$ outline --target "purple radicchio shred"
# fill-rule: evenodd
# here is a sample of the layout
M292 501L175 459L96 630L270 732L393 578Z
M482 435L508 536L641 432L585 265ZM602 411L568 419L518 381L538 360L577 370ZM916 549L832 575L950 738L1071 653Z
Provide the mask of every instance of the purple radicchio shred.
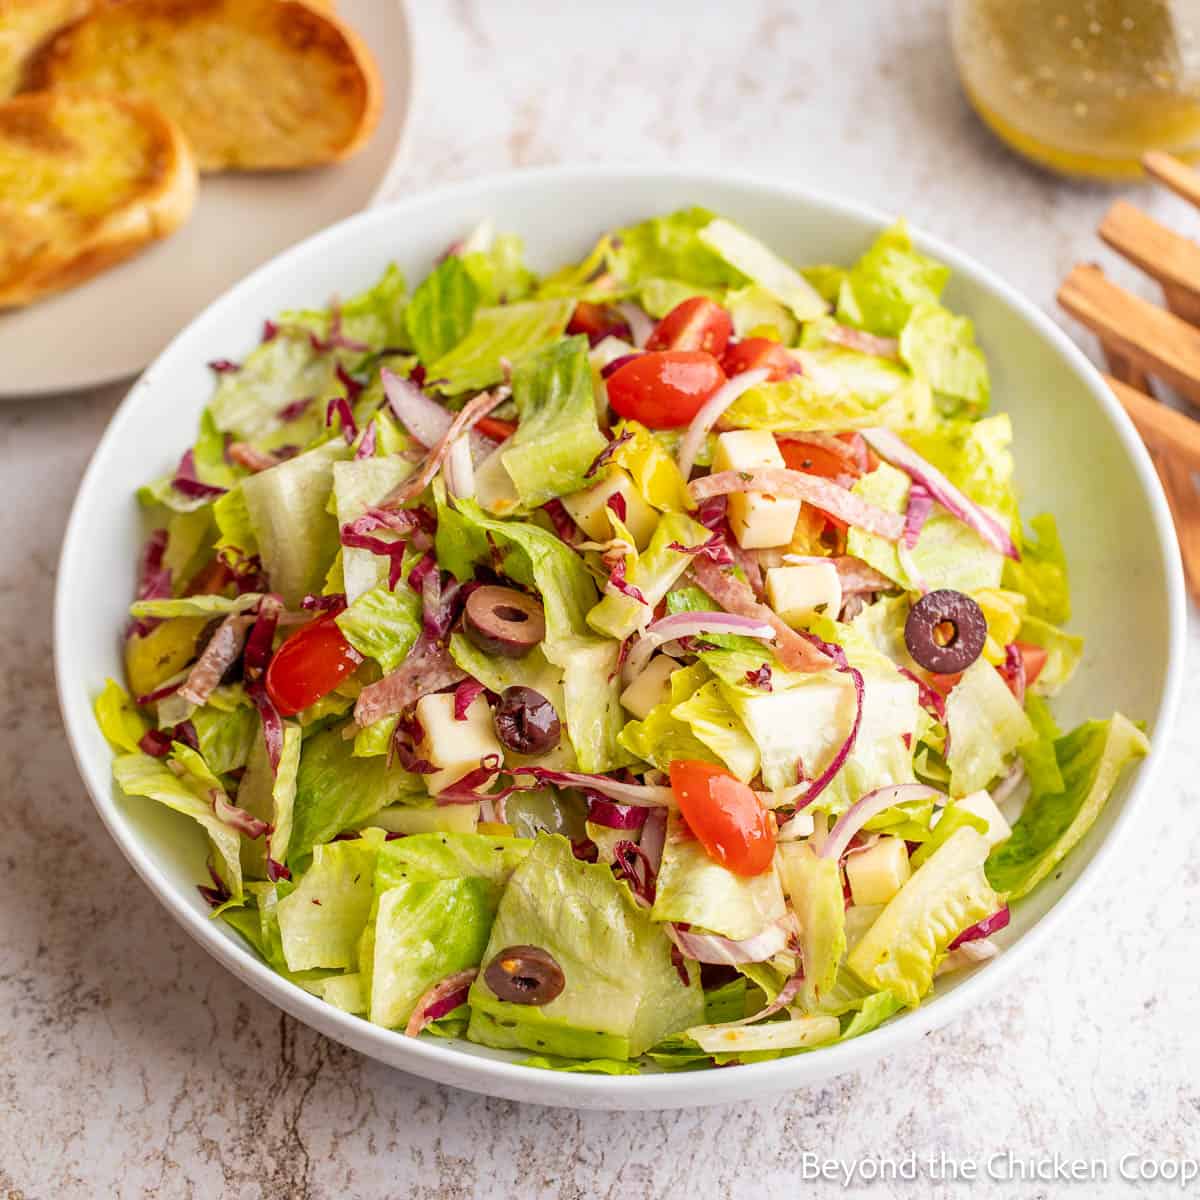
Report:
M676 971L681 983L685 987L690 986L690 979L685 960L679 948L672 943L670 954L670 959L672 964Z
M349 402L346 396L336 396L329 399L326 407L325 422L326 427L332 427L335 416L339 419L343 437L347 444L351 444L357 436L358 431Z
M139 739L138 746L143 753L155 758L165 758L170 751L171 739L169 735L157 729L150 729Z
M272 646L283 604L282 599L274 594L264 597L260 604L258 614L245 643L243 654L244 673L247 681L251 683L258 681L264 674L272 654Z
M173 595L170 569L163 564L169 535L165 528L158 528L150 534L143 548L139 570L137 600L145 600L169 598ZM156 618L143 618L131 624L129 631L130 635L145 636L161 622Z
M298 418L303 415L314 402L315 397L307 396L292 401L279 410L277 416L281 421L288 422Z
M763 663L759 668L746 671L745 676L746 681L749 685L765 692L773 691L772 670L769 664Z
M373 457L376 449L377 435L377 424L373 417L368 423L354 457L359 460Z
M240 371L242 365L229 359L220 358L211 361L207 364L210 370L218 374L234 373Z
M619 492L615 492L606 500L606 507L614 513L620 522L625 522L627 518L627 503L624 495Z
M268 880L273 883L283 880L291 880L292 876L290 869L269 856L266 858L266 872Z
M913 479L910 485L903 536L903 545L911 551L918 542L922 529L932 510L934 502L933 495L923 483Z
M347 399L351 405L358 399L364 389L364 385L353 377L342 364L338 363L335 369L335 376L345 389Z
M617 592L638 603L649 607L648 602L643 594L638 588L627 581L626 574L626 562L624 556L620 556L613 564L609 578L609 585Z
M589 796L588 801L588 810L587 819L594 824L614 829L642 829L647 819L647 810L644 806L619 804L600 796Z
M201 481L196 474L196 469L194 452L190 447L183 455L171 483L175 490L188 497L201 499L214 498L225 494L228 489Z
M641 356L642 352L638 351L617 357L602 367L600 373L602 379L606 380L618 371L623 366Z
M208 904L215 909L231 898L231 893L223 880L210 862L207 867L210 876L213 882L213 886L197 885L197 889Z
M725 522L727 506L727 496L719 495L704 500L692 514L693 518L700 524L715 532L721 532Z
M347 598L345 593L335 593L319 596L307 593L301 600L301 608L308 611L328 612L339 613L347 607Z
M919 704L937 720L944 725L946 721L945 698L934 688L906 667L899 667L898 671L903 676L916 684L918 688Z
M283 745L283 724L281 716L267 693L264 682L260 679L246 685L246 693L258 710L260 715L264 740L273 773L278 771Z
M432 763L419 755L417 748L423 739L424 731L418 719L413 712L398 718L389 746L388 757L390 766L393 759L398 762L402 768L410 773L424 775L433 774L437 769Z
M597 472L608 464L619 448L633 438L633 433L629 430L625 430L604 447L585 471L585 478L592 478Z
M647 856L638 844L632 841L624 840L617 842L613 849L613 868L615 873L626 881L634 895L641 903L648 907L653 905L656 892L656 874Z
M468 678L457 685L454 692L454 720L459 721L465 721L469 710L475 699L484 692L484 685L476 679Z
M668 548L679 553L695 556L702 556L709 559L717 565L730 565L734 563L735 559L725 537L721 531L716 531L705 541L693 546L686 546L678 542L671 542Z
M268 319L264 321L261 337L261 342L266 343L274 340L279 333L280 329L279 325L272 320Z
M570 843L574 857L580 861L591 863L599 862L599 849L595 842L586 837Z
M556 535L563 541L570 544L576 540L578 529L573 519L567 511L561 500L555 498L543 505L542 509L548 516L554 528Z

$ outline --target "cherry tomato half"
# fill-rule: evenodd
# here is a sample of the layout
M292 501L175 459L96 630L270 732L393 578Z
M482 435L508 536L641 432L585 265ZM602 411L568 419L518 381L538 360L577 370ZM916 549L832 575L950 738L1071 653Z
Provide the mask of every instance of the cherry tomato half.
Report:
M779 449L788 468L808 474L833 479L846 475L858 476L860 472L845 459L825 447L799 442L779 441Z
M628 339L630 332L628 323L617 310L603 305L582 301L577 302L567 327L567 333L575 335L582 334L588 337L590 345L594 346L609 335Z
M474 426L483 435L497 441L503 441L514 434L517 427L516 423L497 418L485 416L479 419Z
M679 303L658 322L644 346L647 351L704 351L718 358L723 354L733 331L732 319L726 310L707 297L697 296Z
M636 420L650 428L661 429L687 426L710 397L726 382L726 377L713 355L698 351L660 351L641 354L617 369L607 380L608 399L613 410L623 418Z
M727 376L731 377L750 370L764 368L769 371L768 381L777 381L802 372L802 368L797 360L779 343L767 338L753 337L744 339L725 350L721 360L721 364Z
M282 717L291 716L312 705L331 691L363 661L362 657L348 642L335 622L333 614L326 614L313 621L288 638L275 653L267 667L265 682L267 693Z
M1014 644L1021 655L1024 663L1025 679L1026 687L1032 687L1046 665L1049 651L1044 647L1019 641Z
M720 768L701 761L677 760L670 764L671 785L683 817L712 859L736 874L744 876L760 875L771 867L776 840L773 816L764 808L750 787Z

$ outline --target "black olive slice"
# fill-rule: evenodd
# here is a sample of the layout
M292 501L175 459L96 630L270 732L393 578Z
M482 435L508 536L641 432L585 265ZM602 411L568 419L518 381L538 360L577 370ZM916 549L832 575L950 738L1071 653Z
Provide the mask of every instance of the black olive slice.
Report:
M475 589L467 599L464 614L464 630L471 641L483 651L505 657L521 657L542 641L545 635L545 620L542 606L533 598L515 589L493 585Z
M516 685L505 689L496 708L493 719L497 737L506 748L517 753L531 755L545 753L559 744L561 730L560 719L553 705L544 695L526 686Z
M562 969L550 954L541 948L527 945L519 945L504 949L491 960L484 972L484 980L494 993L503 1001L526 1005L544 1005L555 999L565 988L565 979Z
M912 657L921 667L938 674L957 674L967 669L981 655L987 636L987 621L978 604L968 595L949 589L941 589L927 593L912 606L905 625L905 642Z

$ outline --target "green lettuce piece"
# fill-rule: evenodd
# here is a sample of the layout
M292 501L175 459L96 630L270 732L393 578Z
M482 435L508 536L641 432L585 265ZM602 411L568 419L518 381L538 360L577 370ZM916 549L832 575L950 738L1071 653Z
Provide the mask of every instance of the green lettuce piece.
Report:
M478 878L496 886L497 894L534 845L531 839L468 833L441 832L410 835L384 844L379 851L375 877L376 893L381 893L402 883L423 880Z
M99 728L114 750L135 754L139 752L139 741L149 728L149 724L141 714L130 695L114 679L108 678L104 688L94 703L94 712Z
M461 669L480 682L490 691L500 694L513 685L530 687L550 700L557 711L562 711L565 700L563 685L563 671L549 662L539 645L518 658L487 654L461 633L453 633L449 641L450 655Z
M209 409L217 431L266 448L289 441L304 445L321 432L324 400L342 390L335 377L336 356L315 352L305 329L281 329L274 337L258 346L244 359L238 371L222 374ZM299 418L288 421L281 414L291 405L304 400L310 401Z
M351 456L351 450L339 437L240 482L261 558L273 587L290 607L297 607L305 594L320 592L328 566L340 548L337 520L327 511L333 483L333 463Z
M213 549L223 561L236 565L257 555L259 550L257 539L242 487L238 484L216 499L211 510L218 533Z
M163 557L163 565L170 570L172 580L176 582L177 590L180 582L188 580L210 560L217 533L213 512L214 505L210 504L191 512L172 512L167 523L168 538Z
M1124 768L1147 753L1150 745L1144 733L1118 712L1108 721L1088 721L1055 742L1055 755L1064 786L1057 792L1035 792L1026 805L1009 839L994 848L987 862L987 876L992 885L1010 901L1024 897L1043 881L1088 832L1114 789Z
M672 716L687 726L693 735L709 749L730 772L743 782L749 782L758 774L760 767L760 756L758 748L738 716L728 704L717 680L711 680L697 689L692 695L672 709Z
M688 700L713 677L701 662L690 667L680 667L670 675L670 696L652 709L643 720L634 720L627 723L620 734L620 744L639 758L663 770L668 770L671 762L678 759L698 760L721 766L725 763L705 742L700 740L690 725L674 715L674 709Z
M841 961L846 952L845 905L840 867L836 860L821 858L805 843L784 843L778 850L779 870L802 932L801 954L804 967L802 1002L805 1012L817 1009L835 985Z
M391 490L412 472L413 465L400 457L386 457L335 462L333 466L333 498L337 524L340 529L351 523L385 498ZM342 547L343 588L350 604L388 577L388 560L367 550L353 547ZM386 531L376 535L386 540Z
M349 340L365 343L372 351L407 346L405 327L406 282L397 264L391 263L377 282L367 289L341 303L336 310L340 318L342 335ZM298 329L312 332L320 339L327 339L332 331L333 309L291 311L281 314L279 323L288 332Z
M961 420L944 420L924 428L909 430L904 436L912 448L935 466L971 500L990 510L1008 526L1014 523L1018 508L1014 485L1014 463L1011 447L1013 435L1009 414L1003 413L977 421Z
M240 857L240 834L216 817L211 800L201 790L195 778L189 774L179 777L170 770L165 761L139 753L116 756L113 765L114 782L128 795L147 797L193 819L206 832L213 854L213 865L230 895L230 903L241 903L243 896L243 884Z
M587 624L604 636L622 640L648 621L649 613L663 598L692 562L692 556L671 546L692 547L704 543L710 535L708 530L682 513L666 513L660 520L646 549L627 570L627 582L644 596L645 604L625 594L609 590L587 616Z
M908 554L920 578L915 580L902 562L897 544L853 526L847 532L847 552L866 562L908 591L947 588L968 593L999 586L1003 570L1004 557L987 544L977 533L939 506L935 506L923 527L915 547ZM856 481L851 489L854 494L879 507L895 512L905 512L910 485L909 476L883 462L878 468Z
M869 1032L887 1020L904 1006L891 992L883 991L871 994L863 1002L861 1007L843 1028L840 1040L845 1041Z
M197 438L191 447L196 477L205 483L224 488L233 487L236 474L225 458L225 434L215 425L211 409L206 409L201 415ZM137 494L139 503L147 507L163 505L176 514L182 515L209 509L214 501L209 496L190 496L172 486L176 471L172 471L139 489Z
M695 507L687 491L687 485L672 454L666 449L661 439L636 421L624 421L614 429L613 453L610 462L628 472L641 495L652 507L664 512L686 512Z
M788 308L799 322L811 320L827 312L827 304L802 275L760 241L725 219L717 218L699 231L700 240L740 273L764 289Z
M298 971L316 968L352 969L357 968L357 946L371 909L374 895L373 882L377 852L383 838L382 831L367 830L360 838L315 846L312 862L289 895L279 900L276 909L285 960L290 971Z
M1069 681L1083 656L1083 638L1070 634L1043 620L1027 616L1021 625L1018 634L1019 641L1043 647L1047 652L1047 660L1032 689L1036 694L1051 696L1057 694Z
M388 832L408 836L432 833L474 833L477 827L479 814L477 805L471 804L437 805L431 802L427 805L401 804L381 810L369 817L369 823Z
M257 606L262 597L260 593L246 593L237 597L230 598L218 595L202 594L189 597L136 601L129 607L130 615L137 619L153 618L166 619L181 617L204 617L223 616L233 613L245 612Z
M798 330L798 325L790 310L767 289L756 284L749 287L728 291L724 304L733 322L735 334L739 337L762 336L762 331L770 329L783 344L791 344L795 340Z
M656 896L652 912L655 921L683 922L734 940L742 940L758 934L786 914L780 878L774 868L753 877L737 875L712 859L697 839L688 832L677 814L669 815L666 844L656 886Z
M435 535L435 553L440 567L450 572L460 582L473 581L476 564L488 562L490 548L486 533L449 503L443 479L439 476L434 479L431 489L437 509L437 529Z
M1046 701L1039 695L1027 692L1025 710L1037 734L1037 740L1024 745L1020 752L1033 795L1063 792L1065 785L1055 751L1055 744L1062 735Z
M651 278L664 278L705 288L739 287L748 281L741 271L702 239L700 235L714 220L713 214L702 208L694 207L653 218L617 231L607 246L608 268L619 284L635 286Z
M578 1060L573 1058L555 1057L542 1055L529 1057L521 1061L519 1065L530 1068L559 1071L567 1073L582 1073L608 1075L641 1075L641 1069L637 1064L609 1059Z
M960 828L910 877L845 960L850 970L872 989L889 992L900 1002L914 1008L931 988L935 968L951 942L967 928L995 912L1002 904L987 880L983 869L988 850L985 838L970 828Z
M587 338L580 336L560 340L527 357L514 371L512 386L519 419L516 433L504 443L499 455L526 511L536 508L553 499L586 486L585 472L607 443L598 426L592 373L588 358Z
M900 336L915 306L923 302L936 303L951 273L948 268L914 249L905 223L901 221L884 231L849 271L839 291L837 316L843 322L883 336Z
M946 699L947 726L950 734L950 747L946 758L951 774L951 795L961 797L983 788L1004 772L1012 755L1036 739L1036 732L1022 708L992 665L980 658L967 669Z
M469 332L480 302L479 290L469 270L458 257L448 256L430 273L414 291L406 313L407 331L420 361L428 365L440 359L462 342Z
M929 835L910 857L910 865L914 870L919 867L948 840L951 835L959 828L968 827L982 834L987 832L987 822L962 808L956 804L950 803L941 810L941 816Z
M688 583L673 588L666 596L667 614L672 615L682 612L720 611L720 607L711 597L695 584ZM751 656L754 667L764 662L773 663L773 657L759 640L735 634L705 634L703 640L705 644L727 650L742 652ZM724 661L717 657L713 660L718 663ZM735 678L737 670L730 670Z
M642 280L638 296L642 307L652 318L660 319L681 303L696 296L704 296L721 304L724 292L719 288L705 287L679 280L653 277Z
M484 956L496 903L495 887L478 877L407 882L390 887L379 896L373 928L369 1013L371 1022L391 1028L404 1027L419 1000L433 985L457 973L479 965Z
M541 648L548 661L563 670L564 706L561 714L581 771L595 773L626 765L629 760L617 741L623 722L619 699L618 642L590 636L585 616L597 597L596 587L581 558L551 532L531 523L490 519L473 501L461 500L457 505L463 520L480 532L489 533L506 552L503 570L516 581L536 588L543 602L547 632Z
M357 757L373 757L387 754L399 719L399 714L382 718L359 730L355 735L353 755Z
M847 269L839 265L823 264L815 264L799 268L800 272L821 297L831 306L836 304L842 285L848 274Z
M957 316L937 303L918 302L912 309L899 337L899 354L916 376L927 380L937 396L944 412L974 415L985 411L991 398L987 361L975 342L973 325L968 318Z
M1004 586L1022 593L1028 598L1028 615L1056 625L1065 624L1071 617L1066 558L1059 536L1054 516L1048 512L1030 518L1032 534L1021 537L1021 562L1005 561Z
M267 852L272 859L281 864L286 863L291 837L303 737L301 728L294 722L284 720L282 745L277 769L272 772L271 787L271 819L272 830L267 839Z
M504 376L503 358L515 366L530 354L561 337L574 309L574 301L564 298L519 303L478 309L469 333L449 352L439 357L428 366L427 375L444 394L453 395L486 388L501 381Z
M318 981L312 985L312 989L327 1003L345 1012L357 1015L366 1015L368 1004L363 985L363 975L357 971Z
M498 1048L524 1048L534 1052L579 1059L629 1060L670 1034L692 1026L702 1018L704 1006L698 971L690 971L690 982L684 986L672 962L672 943L605 864L587 864L575 858L565 837L542 835L511 877L503 893L482 962L489 962L505 948L522 945L539 946L552 956L563 971L566 986L557 997L541 1007L502 1001L490 988L482 971L470 989L470 1040Z
M245 766L254 740L258 736L260 724L256 710L246 702L226 712L207 704L196 710L190 718L197 735L200 752L215 774L221 775Z
M353 757L353 741L345 739L340 727L332 727L305 739L298 772L293 813L293 825L287 860L290 865L300 862L311 852L314 845L326 842L342 830L356 827L382 808L413 798L424 799L427 794L422 777L387 765L385 759Z
M483 248L463 249L461 261L478 289L481 304L489 306L520 301L528 298L536 284L536 277L524 262L524 246L521 238L513 234L499 234L490 238L490 244Z
M813 370L808 374L791 376L784 380L762 384L743 393L726 412L724 422L732 427L774 430L843 430L884 427L900 432L928 423L933 413L932 393L925 382L911 378L908 372L887 360L839 348L830 352L804 351Z
M351 645L362 654L377 661L385 674L392 672L402 663L421 631L421 599L405 582L399 581L395 591L390 590L385 582L362 594L335 618L337 625Z

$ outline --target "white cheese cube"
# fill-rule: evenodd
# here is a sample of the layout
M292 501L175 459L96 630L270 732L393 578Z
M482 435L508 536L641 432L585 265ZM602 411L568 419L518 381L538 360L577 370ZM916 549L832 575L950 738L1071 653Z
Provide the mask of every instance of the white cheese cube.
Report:
M730 526L739 544L746 549L770 548L789 544L799 516L801 504L799 500L758 493L737 493L728 497L728 515ZM718 436L712 464L713 473L730 470L749 471L762 468L785 468L785 463L773 435L769 431L753 430L740 430L723 433Z
M644 549L649 542L658 521L658 514L642 497L628 475L620 468L612 468L605 476L589 487L564 497L563 504L570 516L590 539L597 542L606 542L614 536L614 529L610 520L609 500L616 494L624 499L625 509L624 523L632 535L639 550Z
M440 693L422 696L416 704L416 713L424 734L419 752L440 770L424 778L430 794L435 795L480 765L482 759L490 755L503 757L503 749L495 734L490 708L482 695L476 697L467 710L464 720L456 720L454 713L454 697L452 693Z
M842 593L837 569L832 562L815 562L801 565L773 567L766 570L766 590L769 606L790 626L801 626L821 611L835 620L841 608Z
M988 828L983 835L989 847L993 846L1009 838L1012 833L1011 827L999 810L987 790L980 790L956 801L957 807L985 821Z
M680 664L663 653L653 658L642 672L620 695L620 701L623 707L639 720L644 720L652 708L668 699L670 690L669 682L671 674Z
M846 858L845 867L854 905L888 904L912 874L905 842L899 837L882 837L868 849L851 854Z

